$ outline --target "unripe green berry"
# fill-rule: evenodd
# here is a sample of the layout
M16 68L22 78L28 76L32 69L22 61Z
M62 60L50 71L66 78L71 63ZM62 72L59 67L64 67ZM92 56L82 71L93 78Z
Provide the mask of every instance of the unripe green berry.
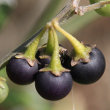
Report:
M110 4L108 4L103 7L94 11L98 12L97 13L103 16L110 16ZM110 1L108 0L90 0L90 2L91 4L102 1Z
M8 88L8 87L4 78L0 77L0 103L1 103L7 98L9 89Z

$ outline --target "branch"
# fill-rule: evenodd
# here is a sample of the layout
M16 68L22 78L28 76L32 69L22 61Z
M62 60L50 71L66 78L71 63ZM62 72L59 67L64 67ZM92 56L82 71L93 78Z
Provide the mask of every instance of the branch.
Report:
M72 4L73 2L74 1L70 0L69 1L66 5L58 14L54 19L56 19L60 22L62 22L66 20L66 18L67 20L69 16L70 18L70 16L73 12L75 8L74 8Z
M80 0L73 0L73 7L76 8L79 6Z
M88 12L93 10L102 8L103 7L108 4L110 4L110 1L101 1L99 2L91 5L85 6L81 6L77 8L76 13L81 16Z
M59 23L61 23L65 21L66 20L67 20L75 14L76 14L75 11L75 10L79 5L80 0L69 0L65 7L62 9L54 19L57 19Z

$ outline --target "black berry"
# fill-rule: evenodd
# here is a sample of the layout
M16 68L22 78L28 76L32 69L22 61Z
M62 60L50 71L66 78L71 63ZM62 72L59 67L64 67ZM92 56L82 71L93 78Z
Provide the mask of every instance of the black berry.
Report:
M41 69L43 67L47 64L49 64L51 59L50 60L50 56L48 56L48 58L43 55L45 54L45 51L46 47L41 47L43 48L39 48L36 54L36 59L41 63L39 65ZM40 56L44 56L44 57L45 58L40 58Z
M44 53L45 55L45 51L46 47L43 47L39 49L38 50L36 55L36 59L40 62L39 67L40 70L41 68L46 67L44 66L49 64L51 60L51 56L48 55L48 58L47 55L45 57ZM65 50L61 52L60 50L59 54L62 66L66 68L70 69L70 65L71 59L69 55L68 54L67 48L66 50L61 44L59 44L60 48L62 47L64 49L65 49ZM40 56L43 56L41 59Z
M66 51L65 53L61 53L61 58L60 56L61 63L64 68L70 69L71 67L71 58Z
M40 72L36 75L35 84L36 89L41 96L46 99L51 100L58 100L64 98L70 91L72 87L72 78L70 74L71 73L65 72L64 72L60 75L62 76L56 76L54 75L50 72Z
M78 64L72 67L71 68L71 74L73 78L73 80L79 83L85 84L89 84L95 82L103 75L105 68L105 60L104 56L101 51L97 48L93 48L90 54L90 62L86 63L81 62Z
M30 66L27 61L26 59L23 59L12 57L9 61L6 67L7 74L8 76L14 83L23 85L32 83L33 82L35 78L34 78L36 73L38 72L38 65L36 61L34 65L35 66Z

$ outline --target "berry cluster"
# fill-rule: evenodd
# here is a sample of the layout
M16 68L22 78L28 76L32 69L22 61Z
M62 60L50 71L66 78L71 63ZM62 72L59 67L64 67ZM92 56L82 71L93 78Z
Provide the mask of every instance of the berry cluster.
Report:
M44 98L50 100L58 100L64 98L70 91L72 87L73 81L75 81L82 84L90 84L95 82L101 77L104 72L105 66L105 60L103 55L101 51L95 46L85 45L81 43L74 37L68 33L60 27L57 20L53 20L52 22L48 23L45 27L36 38L27 48L25 52L21 54L21 53L14 56L10 59L6 67L7 74L8 76L14 83L24 85L29 84L35 81L35 86L38 93ZM62 45L58 43L58 39L57 35L56 30L63 34L70 42L72 44L73 48L73 49L70 55L68 55L68 53L67 49L62 46ZM39 49L38 45L41 39L45 32L47 32L48 30L48 40L47 44L42 45Z

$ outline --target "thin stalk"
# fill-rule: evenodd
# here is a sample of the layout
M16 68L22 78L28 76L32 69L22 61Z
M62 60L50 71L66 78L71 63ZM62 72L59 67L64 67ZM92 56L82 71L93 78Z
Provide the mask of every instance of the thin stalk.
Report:
M46 54L52 55L52 54L54 47L54 41L55 43L54 38L54 36L52 31L53 30L49 28L48 33L48 40L46 50Z
M59 56L59 47L58 38L56 33L54 29L52 29L54 36L54 48L52 56L51 61L49 65L53 70L57 71L58 68L62 67L61 64L61 62Z
M103 7L108 4L110 4L110 1L101 1L87 6L82 6L78 7L77 11L76 12L77 14L82 16L83 15L88 12L93 10L102 8Z
M76 59L74 60L79 60L80 58L89 59L89 54L87 53L89 53L91 49L88 47L86 47L81 43L74 37L63 29L59 26L58 22L53 22L53 24L56 30L63 34L70 42L72 45L74 49L76 55Z
M36 38L28 47L24 54L24 56L27 56L25 57L32 59L30 60L35 60L36 58L35 57L37 50L37 49L39 42L43 35L46 30L46 28L44 28L41 32Z
M39 71L44 71L42 72L47 71L51 71L51 73L57 76L59 76L63 73L61 72L70 71L62 67L61 62L59 56L59 47L58 38L55 30L52 26L51 29L51 30L53 34L54 40L54 48L52 54L51 61L49 65L48 66L48 67L42 69Z

